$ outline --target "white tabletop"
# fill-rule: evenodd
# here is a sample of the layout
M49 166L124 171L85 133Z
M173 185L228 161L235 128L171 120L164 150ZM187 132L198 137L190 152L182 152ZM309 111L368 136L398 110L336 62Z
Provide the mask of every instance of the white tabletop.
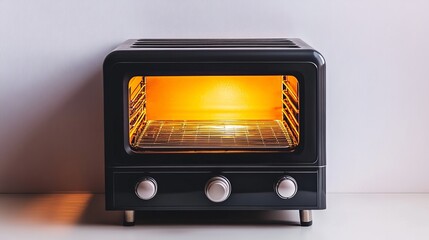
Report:
M315 239L320 240L327 239L331 240L338 239L387 239L391 240L398 239L404 240L429 239L429 194L328 194L328 210L313 211L313 227L299 227L298 211L244 212L165 212L137 213L137 221L134 227L125 227L121 226L122 212L108 212L104 210L104 196L91 194L46 194L42 195L28 194L16 195L2 194L0 198L0 239L106 239L187 239L202 239L206 240L217 239L262 239L266 240L279 239Z

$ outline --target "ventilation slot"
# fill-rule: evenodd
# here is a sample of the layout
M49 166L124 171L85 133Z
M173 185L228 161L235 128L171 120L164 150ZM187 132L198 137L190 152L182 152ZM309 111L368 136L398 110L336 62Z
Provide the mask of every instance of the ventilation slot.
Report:
M131 45L131 48L300 48L295 43L288 39L139 39Z

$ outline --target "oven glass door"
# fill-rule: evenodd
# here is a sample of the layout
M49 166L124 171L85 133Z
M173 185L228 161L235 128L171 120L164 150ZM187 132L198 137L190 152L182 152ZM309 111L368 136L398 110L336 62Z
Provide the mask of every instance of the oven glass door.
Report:
M273 150L292 151L300 144L300 86L298 78L292 75L259 75L185 76L137 76L130 76L127 86L128 126L128 143L134 151L156 150L165 151L184 151L188 150L205 151L227 150L264 151Z

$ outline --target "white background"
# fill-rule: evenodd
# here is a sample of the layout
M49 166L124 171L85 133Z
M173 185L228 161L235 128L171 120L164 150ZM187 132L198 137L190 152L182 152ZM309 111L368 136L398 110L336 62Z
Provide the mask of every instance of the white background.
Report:
M102 64L104 58L116 45L129 38L192 38L229 37L299 37L323 53L327 61L327 152L328 170L327 183L329 192L429 192L429 93L428 59L429 53L429 2L425 0L406 1L396 0L372 0L352 1L330 0L183 0L177 1L155 0L90 0L86 1L48 0L29 1L21 0L0 0L0 193L76 191L102 192L104 181L103 167Z

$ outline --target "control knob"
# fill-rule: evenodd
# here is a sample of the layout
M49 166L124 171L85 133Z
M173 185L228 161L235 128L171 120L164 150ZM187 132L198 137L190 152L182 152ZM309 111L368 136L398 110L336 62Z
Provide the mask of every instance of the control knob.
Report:
M213 202L222 202L226 200L229 196L231 192L231 185L228 179L222 176L218 176L210 179L207 183L205 189L205 193L208 199L212 201Z
M156 181L152 178L147 177L142 180L136 185L135 192L138 197L143 200L147 200L151 199L156 195L157 191L157 185Z
M283 199L288 199L293 198L297 191L297 183L294 178L293 178L289 176L285 176L278 181L275 187L275 190L278 196Z

